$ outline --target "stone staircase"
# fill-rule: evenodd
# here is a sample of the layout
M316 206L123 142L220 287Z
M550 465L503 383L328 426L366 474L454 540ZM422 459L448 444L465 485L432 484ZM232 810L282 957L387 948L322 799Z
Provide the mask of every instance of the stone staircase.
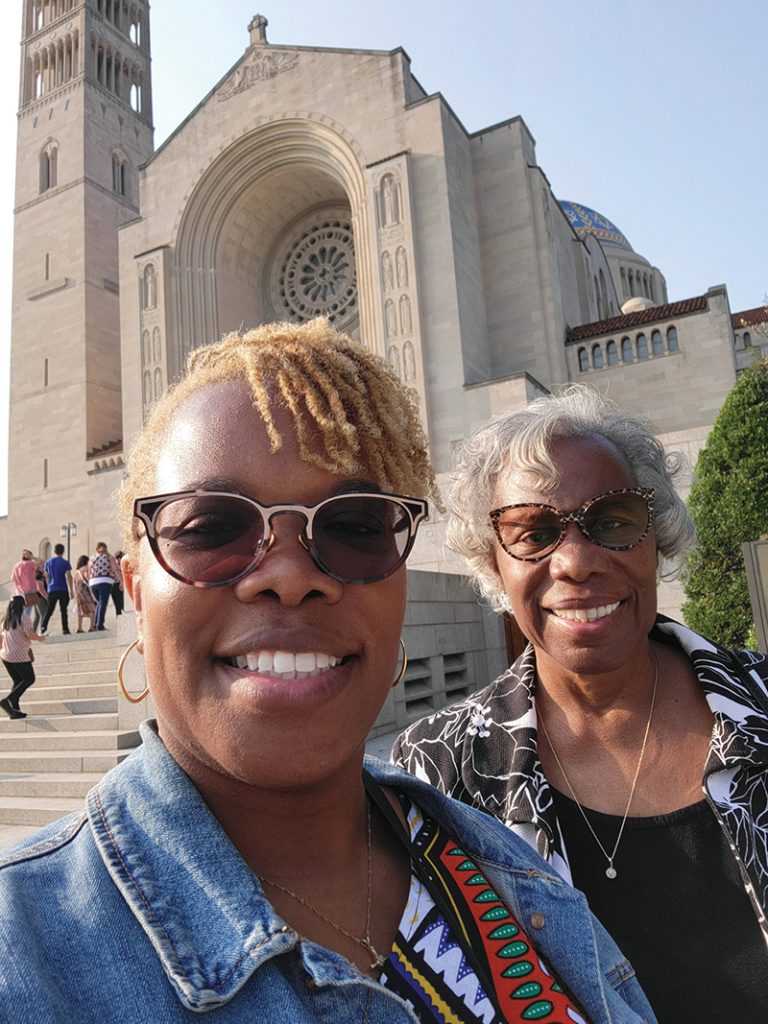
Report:
M116 675L118 648L114 632L106 631L100 633L65 636L50 635L44 643L34 643L36 682L20 701L27 718L13 721L0 711L0 826L40 827L82 806L84 796L105 772L125 758L139 742L138 730L120 730L118 719L118 691ZM0 690L4 696L10 687L10 678L0 665Z

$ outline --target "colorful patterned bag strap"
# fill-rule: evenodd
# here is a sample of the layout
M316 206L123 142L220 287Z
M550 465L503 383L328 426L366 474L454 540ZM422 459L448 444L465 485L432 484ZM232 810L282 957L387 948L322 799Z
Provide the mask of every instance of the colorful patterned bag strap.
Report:
M368 795L387 821L394 833L407 849L412 868L423 883L456 936L464 934L465 928L454 907L440 886L436 886L433 879L426 877L425 866L419 851L415 849L409 835L406 831L381 786L369 776L365 774L364 782ZM487 965L475 952L471 945L467 945L462 951L467 961L475 972L486 993L496 1006L500 1016L504 1019L494 997L495 987Z

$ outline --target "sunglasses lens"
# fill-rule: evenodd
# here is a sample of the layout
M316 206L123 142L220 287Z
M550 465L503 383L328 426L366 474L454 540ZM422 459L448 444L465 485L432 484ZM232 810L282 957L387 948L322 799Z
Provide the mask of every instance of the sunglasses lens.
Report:
M198 495L170 501L159 509L155 517L155 527L157 550L161 561L177 575L191 582L214 584L236 579L256 561L264 540L263 520L258 510L248 502L235 496Z
M395 571L409 553L413 537L410 518L405 507L395 500L383 496L371 495L342 496L329 500L316 513L312 526L312 552L319 564L334 577L345 582L369 582L384 578Z
M543 556L556 547L561 534L561 520L554 510L531 507L520 507L506 510L497 521L497 529L503 546L514 557L521 559Z
M642 496L635 494L617 494L603 496L590 505L584 516L585 529L590 539L601 545L611 548L622 549L635 545L644 537L649 525L649 510L647 502Z

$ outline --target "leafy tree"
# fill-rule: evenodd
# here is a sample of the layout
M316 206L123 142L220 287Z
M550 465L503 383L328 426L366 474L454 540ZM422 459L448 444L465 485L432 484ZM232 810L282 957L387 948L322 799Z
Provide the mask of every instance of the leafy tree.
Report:
M688 560L684 577L687 601L682 608L686 621L695 630L727 646L746 646L753 623L741 545L768 533L768 359L760 359L743 371L722 407L705 446L698 458L688 506L698 531L698 543Z

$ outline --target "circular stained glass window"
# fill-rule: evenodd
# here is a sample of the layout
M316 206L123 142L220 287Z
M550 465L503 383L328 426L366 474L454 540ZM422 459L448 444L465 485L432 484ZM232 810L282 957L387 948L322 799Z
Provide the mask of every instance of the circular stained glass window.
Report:
M358 300L352 225L347 215L320 216L316 213L292 230L279 246L274 260L271 287L272 301L277 312L293 321L303 322L322 315L339 328L347 328L358 319Z

